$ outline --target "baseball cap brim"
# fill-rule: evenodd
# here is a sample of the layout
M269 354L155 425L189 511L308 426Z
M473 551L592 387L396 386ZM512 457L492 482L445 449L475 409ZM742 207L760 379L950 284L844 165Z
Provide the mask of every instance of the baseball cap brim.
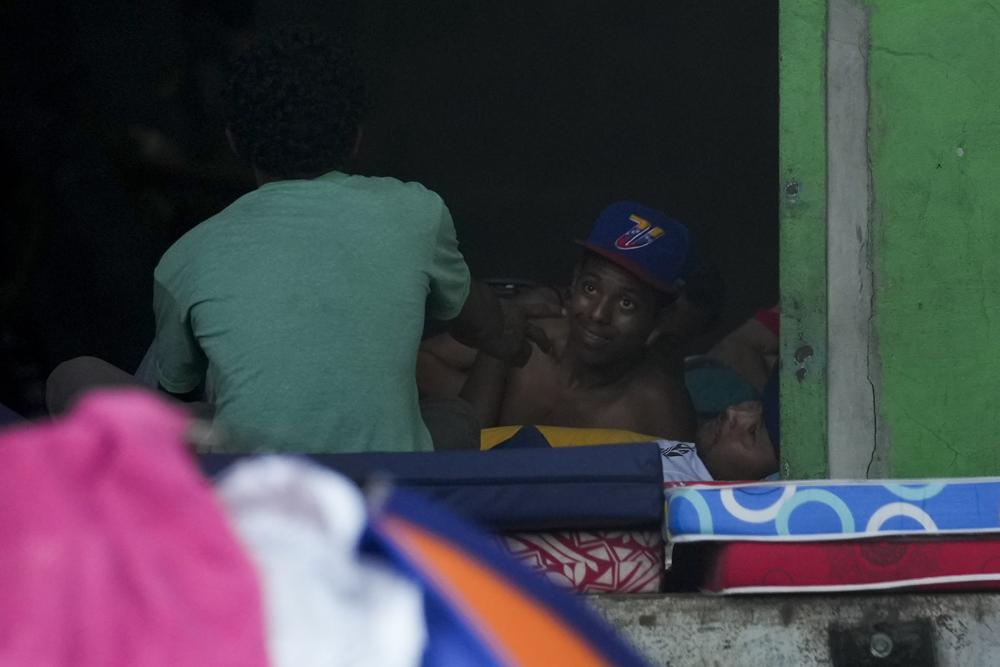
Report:
M642 281L654 288L669 295L676 295L683 282L679 281L673 284L666 283L655 278L640 266L620 254L612 252L595 244L582 240L576 239L574 243L621 267Z

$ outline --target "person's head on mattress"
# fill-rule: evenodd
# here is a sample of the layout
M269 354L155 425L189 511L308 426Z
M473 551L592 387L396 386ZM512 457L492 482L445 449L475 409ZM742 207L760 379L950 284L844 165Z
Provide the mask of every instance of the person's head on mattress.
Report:
M701 481L750 481L771 477L777 472L780 458L780 438L777 381L776 373L768 383L761 400L745 401L731 405L701 426L694 441L658 439L664 483L685 483ZM636 443L647 443L656 438L647 434L618 429L561 427L548 425L520 425L485 429L481 433L482 450L551 447L555 448Z
M731 406L699 427L696 444L698 456L715 480L744 480L761 479L778 471L780 455L780 433L777 374L773 373L759 401L745 401Z

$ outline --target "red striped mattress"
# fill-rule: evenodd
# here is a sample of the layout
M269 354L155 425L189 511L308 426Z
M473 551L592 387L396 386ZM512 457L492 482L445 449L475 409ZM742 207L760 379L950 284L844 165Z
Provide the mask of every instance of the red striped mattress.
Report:
M825 592L931 588L939 590L1000 589L1000 539L993 537L949 538L923 538L810 542L727 542L715 546L701 588L707 592L737 593Z

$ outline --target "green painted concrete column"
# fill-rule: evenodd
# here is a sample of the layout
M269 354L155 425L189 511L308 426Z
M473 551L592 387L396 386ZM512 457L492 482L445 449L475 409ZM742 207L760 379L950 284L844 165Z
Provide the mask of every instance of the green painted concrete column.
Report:
M782 477L799 479L825 477L827 472L826 425L826 152L825 147L826 109L825 105L826 3L822 0L782 0L780 7L780 102L779 113L780 211L781 359Z
M843 436L829 441L829 425L847 433L840 421L851 414L827 385L832 372L841 370L850 351L835 333L844 316L830 312L827 289L851 289L852 281L827 260L827 248L843 247L837 234L852 232L833 211L828 175L842 172L827 132L838 112L827 105L828 3L818 0L783 0L780 15L780 136L782 340L782 474L793 479L827 476L831 459L855 471L859 454L870 452L869 474L908 477L1000 475L1000 267L995 255L1000 251L1000 3L971 0L850 0L867 11L867 81L857 94L868 95L867 152L871 179L867 237L861 245L871 266L871 325L865 343L870 366L864 369L871 386L873 437L848 456L826 448L849 446ZM831 84L832 94L844 94Z
M879 410L890 440L889 473L895 477L1000 475L1000 217L1000 3L968 0L870 0L869 86L870 90L869 146L874 191L873 210L875 289L874 311L882 382Z

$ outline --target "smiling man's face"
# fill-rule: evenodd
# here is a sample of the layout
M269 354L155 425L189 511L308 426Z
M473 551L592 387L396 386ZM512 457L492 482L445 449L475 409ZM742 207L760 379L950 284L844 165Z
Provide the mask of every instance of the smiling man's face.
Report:
M589 365L602 366L640 359L645 353L646 347L660 320L664 298L656 290L617 265L589 252L581 261L574 278L571 296L567 304L569 320L569 333L568 344L579 359Z

